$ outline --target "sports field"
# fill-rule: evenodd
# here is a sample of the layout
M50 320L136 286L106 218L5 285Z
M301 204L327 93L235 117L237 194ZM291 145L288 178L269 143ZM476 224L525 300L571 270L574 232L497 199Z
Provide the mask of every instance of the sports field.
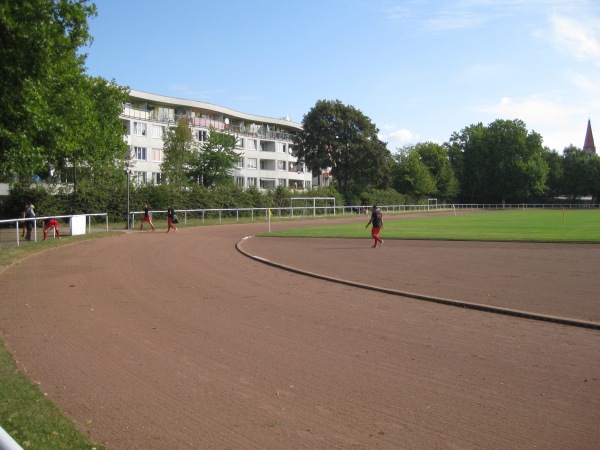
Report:
M600 242L600 210L532 210L512 211L496 211L476 214L436 215L432 214L428 216L411 218L403 221L387 220L384 212L384 231L381 236L390 239L423 239L446 240L483 241L559 242ZM271 236L300 237L349 238L364 238L369 237L361 223L332 224L272 231ZM365 216L365 225L369 216Z
M49 249L0 271L0 333L21 371L91 439L111 449L232 448L379 448L383 449L494 448L596 449L600 438L600 334L597 330L443 305L335 283L276 268L245 257L235 249L240 242L255 255L266 260L359 282L600 323L600 253L596 244L387 239L383 248L371 248L366 216L328 220L322 223L355 227L364 239L306 239L255 237L268 229L266 223L184 228L175 233L138 231ZM314 220L301 224L283 220L271 222L272 231L318 225ZM386 222L383 239L396 220L402 226L428 217L399 216ZM64 439L52 429L49 439ZM7 421L22 413L15 408Z

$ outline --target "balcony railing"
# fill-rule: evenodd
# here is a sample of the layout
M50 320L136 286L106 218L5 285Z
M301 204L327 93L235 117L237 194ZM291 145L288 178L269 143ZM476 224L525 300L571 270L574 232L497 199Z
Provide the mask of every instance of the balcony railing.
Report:
M283 141L292 141L294 136L293 134L281 131L266 130L264 125L255 125L250 131L245 127L240 127L239 125L229 124L223 121L216 120L200 117L190 117L183 115L178 115L160 114L155 111L146 111L125 106L122 113L123 117L148 121L158 122L171 125L176 125L182 118L186 118L194 127L209 128L213 128L222 132L228 132L240 136Z

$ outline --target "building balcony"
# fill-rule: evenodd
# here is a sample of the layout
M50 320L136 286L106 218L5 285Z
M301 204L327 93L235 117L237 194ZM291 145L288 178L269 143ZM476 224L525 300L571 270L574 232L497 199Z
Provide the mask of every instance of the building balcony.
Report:
M182 118L186 118L193 126L208 129L213 128L222 132L226 132L241 136L277 141L284 141L291 142L295 135L284 131L279 131L271 130L268 125L258 125L254 124L247 126L242 126L228 123L228 121L215 120L203 117L189 117L185 115L171 114L160 114L155 111L149 111L138 109L125 105L121 115L124 118L160 123L172 126L177 125Z

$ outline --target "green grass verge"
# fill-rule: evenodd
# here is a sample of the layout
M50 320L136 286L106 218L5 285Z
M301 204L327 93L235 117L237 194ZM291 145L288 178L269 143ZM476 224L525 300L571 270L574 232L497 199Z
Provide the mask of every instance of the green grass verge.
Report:
M25 449L63 450L84 449L89 450L93 448L99 450L104 447L92 443L87 437L78 431L73 421L69 419L51 402L46 398L37 385L30 382L18 369L12 357L5 347L4 343L0 340L0 411L1 425L8 434Z
M384 214L384 229L380 236L385 239L472 240L487 241L543 242L583 242L596 243L600 242L600 210L566 210L563 215L563 210L531 210L519 211L511 210L473 214L465 214L404 218L404 220L394 220L394 216ZM364 223L350 223L281 230L275 230L270 233L262 233L261 236L344 238L370 238L370 232L364 228L369 218L365 217Z

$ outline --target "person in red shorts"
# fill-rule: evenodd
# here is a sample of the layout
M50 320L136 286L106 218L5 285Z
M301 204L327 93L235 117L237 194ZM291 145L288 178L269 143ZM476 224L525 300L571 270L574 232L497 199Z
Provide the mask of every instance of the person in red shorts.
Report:
M384 241L379 237L380 230L384 228L382 214L380 209L375 204L372 209L371 217L365 228L372 224L372 229L371 234L375 241L372 247L374 248L378 246L381 247Z
M171 228L175 230L176 233L177 229L174 225L173 226L175 216L175 212L171 205L167 205L167 212L168 226L167 233L169 233L171 229Z
M144 215L142 219L140 230L143 230L144 224L145 223L149 223L151 227L152 231L155 231L155 228L152 222L150 212L147 203L144 203Z
M56 233L56 237L60 238L60 234L58 226L58 221L55 219L48 219L44 222L43 235L43 240L47 239L48 232L53 229L54 229Z

